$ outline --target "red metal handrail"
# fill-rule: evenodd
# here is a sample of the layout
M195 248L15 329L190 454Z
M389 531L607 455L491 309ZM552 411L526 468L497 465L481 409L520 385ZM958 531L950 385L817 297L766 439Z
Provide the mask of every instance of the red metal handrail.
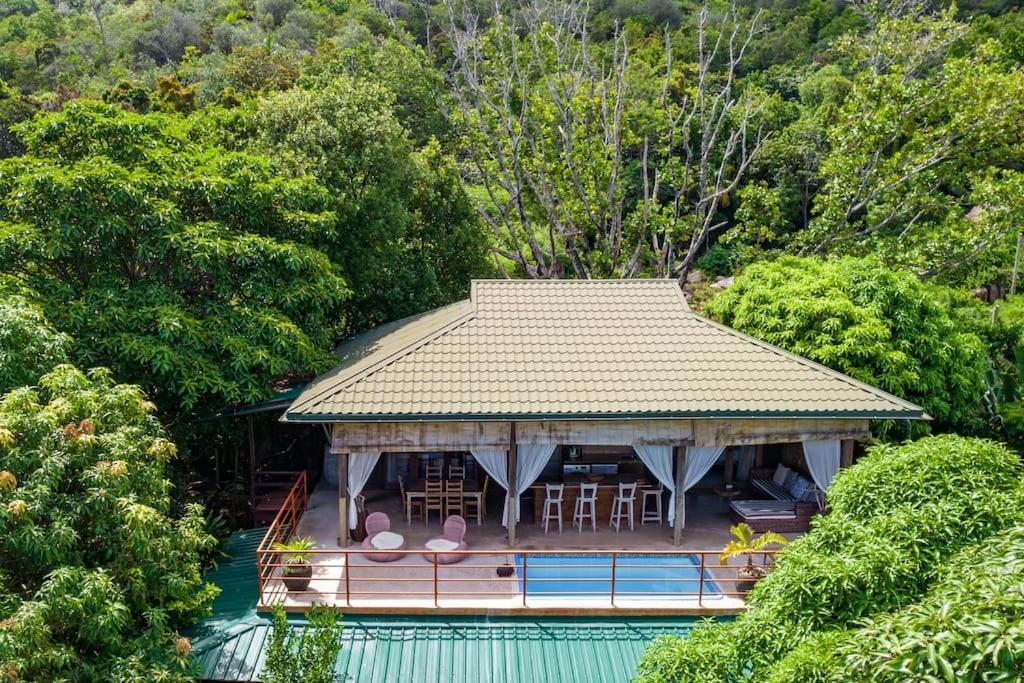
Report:
M280 552L271 550L276 542L286 542L295 531L302 516L307 508L309 497L307 472L304 470L299 472L283 502L257 548L257 569L258 587L261 599L265 592L267 582L273 575Z
M525 608L531 608L527 598L533 594L529 586L560 584L568 586L558 597L607 597L612 608L629 609L621 603L622 595L643 600L646 595L629 591L629 585L652 580L644 577L621 577L622 569L636 565L630 556L650 556L659 557L696 556L697 577L663 577L656 580L669 585L681 587L680 591L654 592L649 597L660 600L667 596L693 599L698 607L706 607L709 593L708 582L714 582L714 597L743 597L748 593L738 572L747 563L733 564L719 560L719 550L597 550L494 550L430 551L402 550L410 555L421 555L433 565L427 573L427 566L414 564L352 563L352 557L392 554L396 551L383 550L343 549L333 550L319 549L310 551L319 573L344 577L342 590L331 591L309 590L288 592L292 596L307 596L314 602L333 602L351 608L354 600L367 595L387 599L425 598L435 607L441 607L445 598L513 598ZM607 560L597 564L587 561L591 555L611 556L611 577L553 577L531 576L529 557L545 555L571 556L577 561L560 564L566 569L607 566ZM271 586L269 580L286 565L266 541L257 551L260 582L260 604L266 607L285 593L282 585ZM296 527L289 520L297 520L306 501L297 494L279 514L271 528L287 534ZM521 554L521 562L512 586L496 578L493 569L508 566L510 554ZM481 559L496 558L494 562L452 566L436 562L442 556L458 555ZM753 565L767 571L774 565L775 551L765 551ZM444 576L444 572L468 567L485 571L479 576ZM653 569L680 569L678 564L645 562L642 566ZM609 588L587 590L587 583L608 582ZM386 583L383 588L359 584L373 581ZM476 586L497 580L496 588ZM423 576L410 576L408 571L425 571ZM575 584L583 584L578 591L573 588ZM679 606L666 604L666 609ZM727 590L731 583L736 590Z

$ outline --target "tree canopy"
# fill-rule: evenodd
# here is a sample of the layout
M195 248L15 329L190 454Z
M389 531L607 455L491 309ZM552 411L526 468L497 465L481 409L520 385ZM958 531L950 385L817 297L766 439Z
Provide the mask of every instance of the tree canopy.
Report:
M334 218L325 189L313 179L283 177L262 156L225 150L191 141L185 121L173 115L140 115L97 103L72 103L61 112L40 118L20 129L28 153L0 162L0 265L39 293L56 328L72 335L78 363L108 365L117 377L140 384L158 403L173 410L191 409L206 398L229 402L261 399L282 374L326 368L347 288L338 268L315 245L331 232Z
M912 274L888 269L876 259L847 257L832 261L786 256L772 262L760 263L747 268L734 284L707 305L708 313L727 325L918 404L935 419L940 427L978 428L985 423L983 398L986 390L986 348L970 321L957 306L971 307L966 299L943 287L922 282Z
M5 588L0 598L0 658L7 681L95 680L122 681L191 679L189 643L176 632L210 607L216 589L201 585L199 559L216 541L205 532L202 507L193 504L174 514L165 466L177 453L152 414L155 407L136 386L115 383L109 371L98 369L86 373L62 364L38 380L38 388L16 388L0 400L0 580Z

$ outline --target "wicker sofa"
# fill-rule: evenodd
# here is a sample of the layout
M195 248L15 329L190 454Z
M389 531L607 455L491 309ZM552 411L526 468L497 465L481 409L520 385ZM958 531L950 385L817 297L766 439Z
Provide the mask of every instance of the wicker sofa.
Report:
M756 500L736 500L730 504L730 519L736 523L746 523L756 532L761 533L768 531L783 533L803 532L809 530L811 516L822 512L817 500L806 500L810 495L802 494L800 499L793 495L791 490L773 480L774 470L770 468L755 468L751 473L751 484L756 491L765 495L768 499Z

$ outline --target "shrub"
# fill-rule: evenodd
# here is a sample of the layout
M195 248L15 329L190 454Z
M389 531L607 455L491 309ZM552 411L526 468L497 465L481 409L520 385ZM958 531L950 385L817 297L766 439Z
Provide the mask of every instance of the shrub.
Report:
M725 681L750 680L814 680L831 665L824 643L838 642L841 637L820 635L854 627L859 621L880 613L902 608L918 600L934 583L946 558L994 533L1024 521L1020 461L1012 451L990 441L953 436L931 437L899 446L877 445L856 465L839 473L828 494L830 513L818 519L808 534L792 542L781 554L778 565L750 594L751 608L729 624L702 624L685 641L666 637L651 645L638 668L641 681L676 680ZM801 671L810 678L786 677L778 671Z

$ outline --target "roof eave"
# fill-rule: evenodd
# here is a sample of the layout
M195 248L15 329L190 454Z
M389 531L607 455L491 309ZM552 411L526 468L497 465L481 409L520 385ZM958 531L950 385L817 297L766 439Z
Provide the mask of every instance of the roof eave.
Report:
M588 420L686 419L846 419L883 420L929 420L933 419L923 412L887 411L774 411L770 412L736 410L732 411L708 411L589 413L476 413L416 414L345 414L331 413L315 414L285 413L281 418L282 422L307 424L311 423L420 422L470 421L501 421Z

